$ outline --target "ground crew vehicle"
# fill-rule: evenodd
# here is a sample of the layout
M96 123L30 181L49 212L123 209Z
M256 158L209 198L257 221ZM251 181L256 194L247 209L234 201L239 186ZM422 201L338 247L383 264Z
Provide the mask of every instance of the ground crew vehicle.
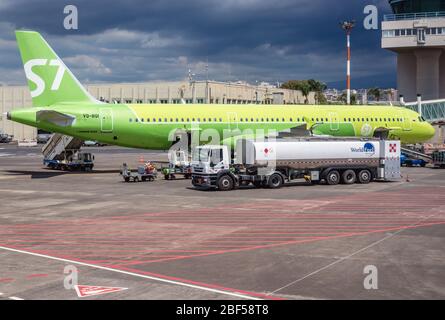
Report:
M9 135L4 133L0 133L0 143L10 143L12 141L13 137L13 135Z
M157 177L157 171L155 167L155 166L150 163L147 163L143 165L138 166L137 171L133 173L126 163L124 163L120 172L120 174L123 178L125 182L131 182L131 181L135 182L154 181Z
M90 153L82 152L79 151L74 153L68 152L65 153L65 157L62 159L44 159L43 162L44 165L51 169L61 170L68 171L74 171L78 170L83 171L91 171L94 166L94 155Z
M190 179L192 174L191 173L191 168L187 153L185 151L177 150L171 150L168 154L169 163L168 167L163 167L162 172L166 180L171 180L176 178L176 175L183 175L185 179Z
M291 140L283 139L272 141L257 141L241 139L237 141L235 151L235 160L232 161L228 147L216 145L201 146L194 149L192 157L192 183L195 187L208 188L216 188L223 191L231 190L239 186L252 184L257 187L280 188L283 184L299 179L305 179L313 183L324 181L329 185L361 183L366 184L374 180L396 181L401 179L400 168L400 141L367 139L300 138Z
M433 165L436 168L445 168L445 151L436 151L432 153Z
M403 153L401 153L401 165L404 166L410 167L417 166L424 167L428 164L427 163L425 160L418 158L420 159L413 158Z

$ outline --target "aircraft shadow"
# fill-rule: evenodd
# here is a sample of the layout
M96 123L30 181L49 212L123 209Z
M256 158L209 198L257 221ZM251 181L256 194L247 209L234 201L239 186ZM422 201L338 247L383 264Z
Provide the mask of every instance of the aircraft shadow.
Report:
M2 172L8 173L12 175L18 175L31 176L32 179L46 179L59 176L65 175L80 174L84 175L93 174L102 174L119 173L119 170L94 170L89 172L77 171L61 171L46 169L48 170L42 171L19 170L7 170Z

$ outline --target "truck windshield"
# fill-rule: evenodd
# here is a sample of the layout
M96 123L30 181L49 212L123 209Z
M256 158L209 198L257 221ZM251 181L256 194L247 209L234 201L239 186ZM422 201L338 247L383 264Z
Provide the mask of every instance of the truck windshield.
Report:
M208 162L209 160L209 149L202 148L198 148L196 149L195 149L192 156L192 160L196 162Z

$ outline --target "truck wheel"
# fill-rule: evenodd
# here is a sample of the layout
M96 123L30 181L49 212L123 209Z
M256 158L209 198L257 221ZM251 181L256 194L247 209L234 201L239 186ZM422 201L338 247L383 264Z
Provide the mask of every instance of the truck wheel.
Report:
M358 174L358 182L361 184L366 184L370 183L372 179L372 175L370 171L368 170L361 170Z
M343 172L342 177L342 183L347 184L354 184L356 181L356 173L352 170L347 170Z
M223 176L219 178L218 182L218 186L219 190L224 191L229 191L233 189L233 181L231 177L227 175L223 175Z
M142 181L145 182L146 181L146 177L141 177Z
M281 188L283 184L283 180L281 176L280 175L275 173L270 176L268 182L268 186L272 189L276 189Z
M329 172L326 177L326 181L328 185L335 185L339 184L340 180L340 175L338 171L337 170L333 170Z
M129 177L125 177L124 180L125 182L129 182L130 180L130 178Z

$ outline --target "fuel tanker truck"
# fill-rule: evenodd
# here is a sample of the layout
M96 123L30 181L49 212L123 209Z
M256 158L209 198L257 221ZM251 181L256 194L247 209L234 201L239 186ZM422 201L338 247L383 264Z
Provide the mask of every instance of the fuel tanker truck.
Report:
M296 139L281 139L265 141L257 141L246 139L238 139L232 156L232 150L227 145L207 145L195 147L192 153L192 183L194 187L209 189L213 188L223 191L233 190L243 185L252 185L256 187L279 188L288 183L303 179L314 184L323 182L328 185L347 184L367 184L375 180L386 181L397 181L401 179L400 166L400 154L401 148L400 141L392 140L345 138L318 138L309 137Z

